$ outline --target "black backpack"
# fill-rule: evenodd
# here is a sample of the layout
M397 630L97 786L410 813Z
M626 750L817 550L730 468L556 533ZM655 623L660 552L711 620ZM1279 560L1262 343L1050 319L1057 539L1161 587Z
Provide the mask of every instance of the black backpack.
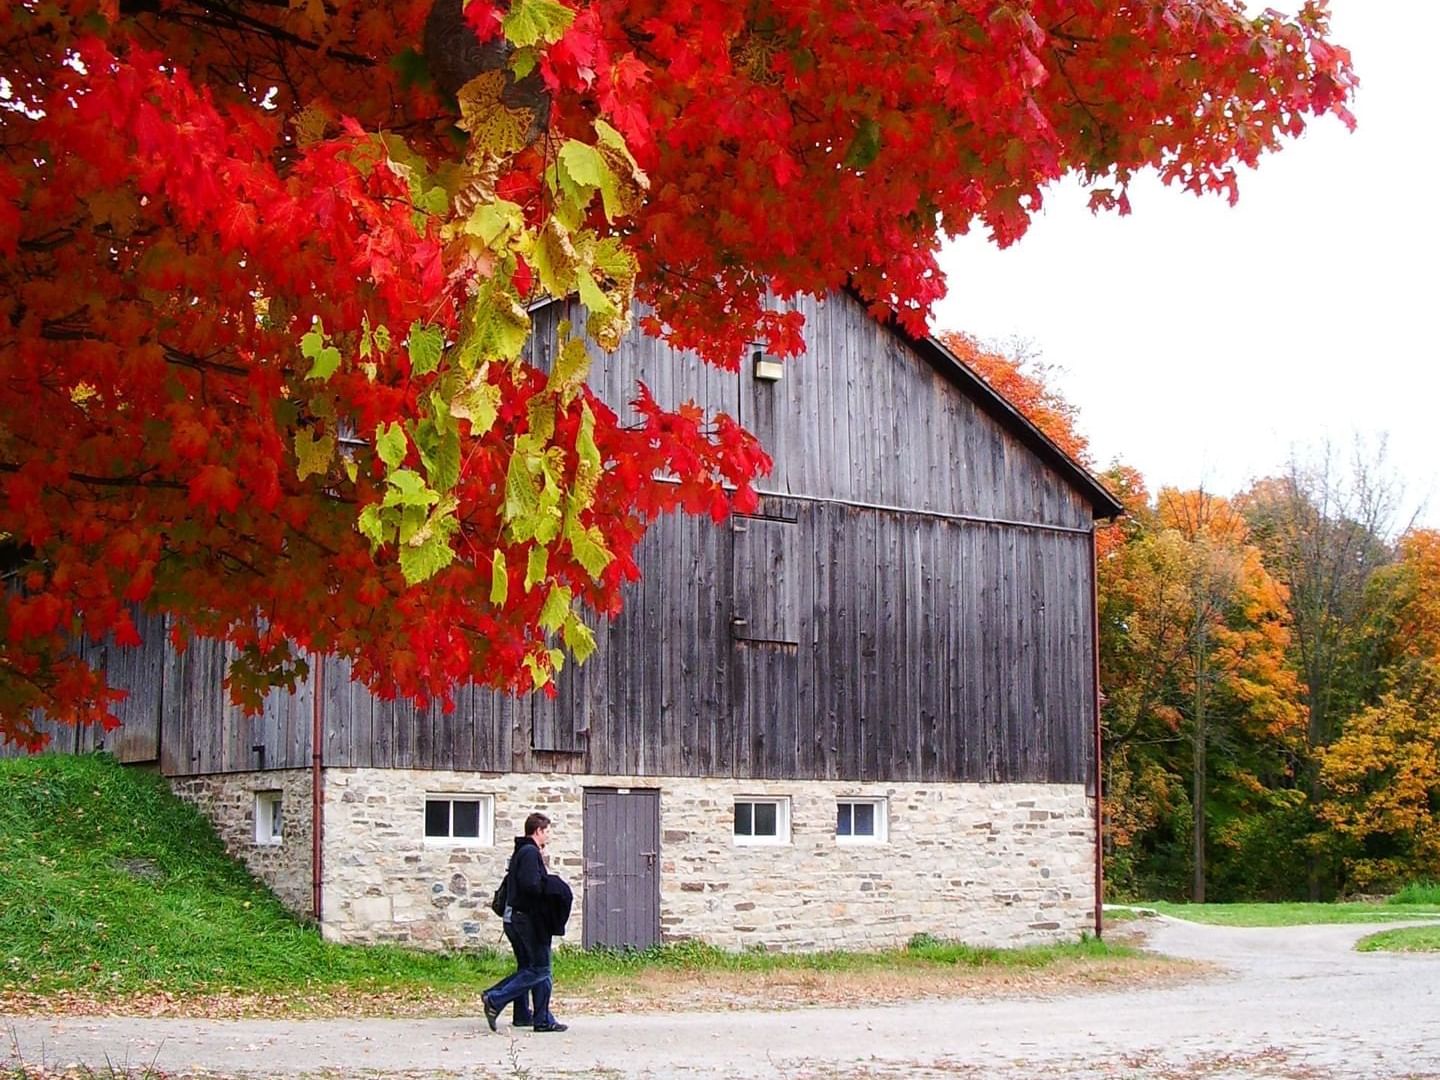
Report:
M508 904L509 872L508 866L506 873L492 895L490 907L494 914L503 918L504 913Z

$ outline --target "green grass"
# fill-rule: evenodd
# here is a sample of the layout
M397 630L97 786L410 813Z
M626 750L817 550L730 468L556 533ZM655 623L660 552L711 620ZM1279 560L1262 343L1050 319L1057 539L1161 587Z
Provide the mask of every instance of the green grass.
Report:
M1380 932L1363 938L1355 947L1360 951L1440 952L1440 924L1433 926L1399 928Z
M1167 915L1193 922L1242 927L1267 927L1311 924L1392 922L1427 916L1440 916L1440 903L1276 903L1186 904L1158 901L1144 905Z
M828 951L802 953L774 953L761 950L728 951L698 942L673 943L644 950L625 951L561 949L555 956L556 979L582 981L619 972L639 972L646 969L696 970L739 973L753 973L790 970L857 972L884 969L953 967L970 968L1025 969L1043 968L1064 960L1116 958L1136 955L1136 950L1112 945L1089 937L1073 942L1010 949L974 946L918 935L903 949L864 952Z
M1144 912L1129 907L1107 906L1103 913L1103 921L1105 925L1109 925L1137 921L1147 917Z
M48 995L71 992L116 996L156 992L184 995L230 991L298 998L353 991L435 996L476 994L511 969L509 949L445 955L387 946L343 946L325 942L314 928L294 918L236 862L228 857L210 825L194 808L173 796L160 776L120 767L106 756L44 756L0 761L0 958L0 989ZM1067 959L1128 957L1134 951L1092 940L1023 949L984 949L919 937L905 949L864 953L773 954L761 951L730 952L691 942L632 952L556 950L556 979L576 989L597 978L661 969L748 972L785 969L842 971L921 966L1039 968Z
M341 947L324 942L314 929L296 920L236 862L229 858L207 821L195 809L173 796L159 776L122 768L106 757L44 757L0 761L0 897L0 987L44 993L77 989L123 993L161 988L173 992L297 989L343 984L362 990L421 983L439 989L490 982L506 969L508 955L441 956L392 947ZM152 876L139 876L125 867L138 859Z
M109 1065L97 1070L86 1066L49 1066L13 1061L0 1064L0 1080L170 1080L172 1075L148 1066L132 1067L124 1065Z
M1388 899L1387 903L1393 905L1426 905L1440 909L1440 881L1432 880L1425 880L1409 883L1393 896Z

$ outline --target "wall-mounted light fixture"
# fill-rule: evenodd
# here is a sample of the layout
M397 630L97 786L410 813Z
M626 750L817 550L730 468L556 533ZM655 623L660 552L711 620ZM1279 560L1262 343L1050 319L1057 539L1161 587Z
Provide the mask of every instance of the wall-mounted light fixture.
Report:
M753 377L757 380L762 381L773 382L781 380L783 376L783 365L781 361L766 356L762 348L756 347L751 354Z

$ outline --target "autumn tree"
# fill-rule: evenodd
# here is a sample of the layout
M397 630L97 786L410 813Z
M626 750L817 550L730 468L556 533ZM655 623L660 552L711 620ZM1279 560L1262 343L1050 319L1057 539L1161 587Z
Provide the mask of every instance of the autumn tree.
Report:
M1289 636L1283 589L1267 571L1240 515L1227 501L1205 493L1162 490L1153 509L1139 515L1125 545L1101 564L1103 722L1112 792L1135 802L1122 810L1132 817L1123 840L1135 842L1137 832L1156 829L1167 815L1188 840L1189 897L1199 903L1206 899L1212 837L1233 832L1233 822L1256 809L1263 793L1281 781L1288 766L1285 748L1296 737L1299 718L1298 685L1285 664ZM1218 800L1224 812L1221 829L1212 828L1211 805Z
M1398 561L1377 574L1371 590L1383 664L1383 691L1378 701L1347 718L1342 734L1319 754L1320 780L1325 794L1320 813L1325 823L1353 843L1346 853L1346 878L1358 888L1390 887L1433 876L1440 865L1440 532L1416 529L1400 540Z
M947 331L939 335L940 342L984 380L1073 460L1087 466L1091 464L1088 441L1077 429L1078 411L1051 383L1052 372L1035 358L1024 354L1023 350L1010 350L1013 355L994 347L984 345L971 335L960 331Z
M1259 481L1238 500L1269 566L1286 586L1292 631L1291 664L1301 679L1307 716L1305 750L1301 771L1312 814L1321 799L1320 764L1323 750L1342 734L1347 718L1373 703L1381 688L1382 660L1375 651L1376 636L1370 631L1376 596L1371 586L1377 573L1392 562L1395 555L1387 538L1395 533L1398 493L1385 469L1383 444L1373 451L1358 443L1348 469L1333 447L1326 446L1310 461L1295 457L1284 475ZM1322 822L1315 821L1309 839L1308 892L1314 900L1334 888L1340 869Z
M801 350L802 325L784 299L848 285L917 333L944 287L935 259L941 237L982 226L1001 245L1019 239L1054 179L1078 172L1095 207L1129 212L1128 181L1143 168L1190 190L1236 197L1237 172L1326 114L1345 121L1354 83L1347 53L1328 41L1324 3L1250 17L1233 0L1144 0L1140 3L730 0L18 0L0 7L0 512L9 586L0 619L0 732L25 741L35 708L69 721L107 721L114 698L71 646L77 637L134 644L133 604L167 615L177 644L199 634L231 643L231 692L250 705L267 686L300 678L308 652L339 653L378 692L447 700L458 681L522 690L547 683L566 655L591 648L585 615L615 612L646 525L662 512L726 514L767 466L763 451L727 417L660 409L640 386L633 411L618 415L586 389L586 367L626 333L638 300L646 329L727 365L753 340L783 354ZM527 354L530 303L577 294L587 312L543 371Z

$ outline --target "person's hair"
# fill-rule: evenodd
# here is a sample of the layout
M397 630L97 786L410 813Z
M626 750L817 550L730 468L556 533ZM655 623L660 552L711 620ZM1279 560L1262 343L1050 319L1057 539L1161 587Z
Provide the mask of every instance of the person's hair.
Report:
M533 812L526 818L524 827L525 835L528 837L532 836L541 829L546 828L551 824L550 818L544 814L539 812Z

